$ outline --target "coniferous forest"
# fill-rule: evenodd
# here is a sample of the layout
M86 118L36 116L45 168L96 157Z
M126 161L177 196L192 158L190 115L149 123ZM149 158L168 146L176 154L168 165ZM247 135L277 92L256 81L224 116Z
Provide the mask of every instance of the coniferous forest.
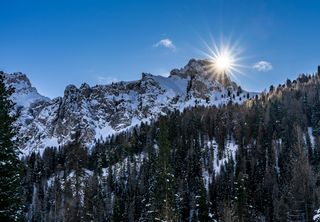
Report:
M15 89L10 88L6 88L4 83L2 74L0 72L0 221L18 221L24 218L23 208L25 203L22 201L23 187L22 181L23 173L23 166L21 162L18 157L19 153L19 149L14 142L15 132L14 122L17 116L12 114L11 112L15 104L9 99Z
M320 75L301 75L294 81L287 80L285 84L277 86L271 86L269 90L241 105L231 103L220 107L203 107L199 106L180 112L172 112L150 123L143 123L130 130L110 137L105 141L98 140L93 148L89 149L82 143L80 133L76 132L72 143L62 147L49 147L42 153L34 153L22 159L22 182L20 194L22 220L35 221L242 221L312 221L315 211L319 208L320 168ZM1 101L1 106L10 109L10 103ZM7 141L5 146L12 147L8 139L1 137L1 141ZM1 180L1 192L7 181ZM1 164L1 177L5 168ZM0 118L9 118L2 113ZM1 127L2 132L10 128Z

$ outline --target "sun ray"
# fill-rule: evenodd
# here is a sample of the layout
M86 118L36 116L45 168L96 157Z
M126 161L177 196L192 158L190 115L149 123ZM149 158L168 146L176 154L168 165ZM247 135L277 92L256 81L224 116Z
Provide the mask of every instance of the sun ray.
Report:
M204 42L206 48L206 52L202 52L208 59L209 63L208 67L208 71L215 76L221 77L225 76L228 77L232 77L233 79L237 79L237 74L245 75L242 70L245 66L240 64L242 58L239 56L242 52L241 48L239 47L238 42L233 43L235 44L230 44L230 40L226 42L221 40L219 45L216 44L216 41L212 40L211 46L206 42Z

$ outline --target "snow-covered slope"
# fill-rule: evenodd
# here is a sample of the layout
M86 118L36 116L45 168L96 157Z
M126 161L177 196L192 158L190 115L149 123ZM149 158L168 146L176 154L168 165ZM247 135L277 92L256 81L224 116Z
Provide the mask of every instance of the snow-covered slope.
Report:
M40 101L49 101L49 98L45 97L41 95L37 92L36 88L32 87L30 81L25 74L19 73L21 72L15 72L17 73L8 74L4 74L4 79L5 83L7 86L11 86L15 89L15 93L13 94L12 99L18 106L27 107L25 108L30 107L30 105Z
M208 71L208 61L192 59L184 68L172 70L169 77L155 76L143 73L140 80L128 82L120 82L109 85L97 85L91 88L88 84L84 84L79 88L73 85L67 86L63 96L51 100L39 94L23 73L5 74L6 84L15 87L16 91L12 98L17 104L17 108L21 111L21 115L17 122L20 127L19 135L22 151L26 156L32 151L42 151L45 147L62 145L71 141L76 133L80 132L81 141L90 146L98 139L103 139L112 134L125 130L142 122L147 122L176 109L181 111L188 107L199 105L209 106L225 104L231 101L241 103L248 98L254 97L257 93L248 93L242 90L226 76L216 75Z

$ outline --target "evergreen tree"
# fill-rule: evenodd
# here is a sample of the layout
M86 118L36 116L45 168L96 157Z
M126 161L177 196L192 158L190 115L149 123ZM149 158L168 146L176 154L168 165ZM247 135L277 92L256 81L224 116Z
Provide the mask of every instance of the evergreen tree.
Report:
M172 172L172 168L170 162L170 142L168 139L168 129L167 124L165 119L160 119L159 140L159 151L157 173L155 185L155 192L158 210L158 218L167 221L175 221L176 216L176 211L174 197L174 190L175 186L174 176Z
M15 134L13 124L16 118L9 114L12 112L14 104L9 98L13 94L13 89L7 89L5 86L3 73L0 73L0 142L0 221L18 221L21 216L22 212L22 207L21 202L22 198L21 191L21 184L22 164L18 158L19 150L14 141L13 140Z
M235 201L237 204L236 209L236 213L237 221L241 222L248 221L248 217L247 219L248 214L248 210L247 197L248 199L247 190L245 184L245 180L244 175L242 175L240 174L236 183L236 201Z

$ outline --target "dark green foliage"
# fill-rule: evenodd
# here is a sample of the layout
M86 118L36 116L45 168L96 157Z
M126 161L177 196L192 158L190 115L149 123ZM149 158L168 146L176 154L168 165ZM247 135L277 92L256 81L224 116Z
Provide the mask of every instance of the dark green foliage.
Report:
M28 165L26 175L26 201L29 206L37 204L36 210L29 210L28 218L36 218L42 221L64 220L69 221L161 221L282 221L295 220L296 216L311 222L314 210L319 207L320 165L320 138L318 132L318 125L320 121L319 97L320 77L302 75L298 79L276 87L271 87L269 92L250 99L242 105L230 104L219 107L195 107L181 112L175 111L149 124L145 124L109 138L104 142L99 141L89 153L79 140L58 149L47 148L42 156L33 154L25 160ZM237 152L231 153L233 141L237 146ZM308 127L312 127L312 136L308 132ZM48 180L53 181L50 186L45 184Z
M22 192L21 188L22 182L21 178L22 174L22 167L21 163L18 158L19 152L18 148L13 140L15 133L13 127L13 125L15 118L10 115L14 104L10 100L9 98L13 91L12 89L6 89L3 78L3 73L0 73L0 221L18 221L22 213Z
M158 138L159 150L158 161L157 167L155 173L155 182L154 197L157 201L156 202L157 213L154 215L158 218L162 220L169 221L169 220L174 221L176 220L176 213L174 193L175 187L175 182L172 168L171 163L171 152L169 139L168 128L167 124L165 119L161 118L160 121L159 134Z

